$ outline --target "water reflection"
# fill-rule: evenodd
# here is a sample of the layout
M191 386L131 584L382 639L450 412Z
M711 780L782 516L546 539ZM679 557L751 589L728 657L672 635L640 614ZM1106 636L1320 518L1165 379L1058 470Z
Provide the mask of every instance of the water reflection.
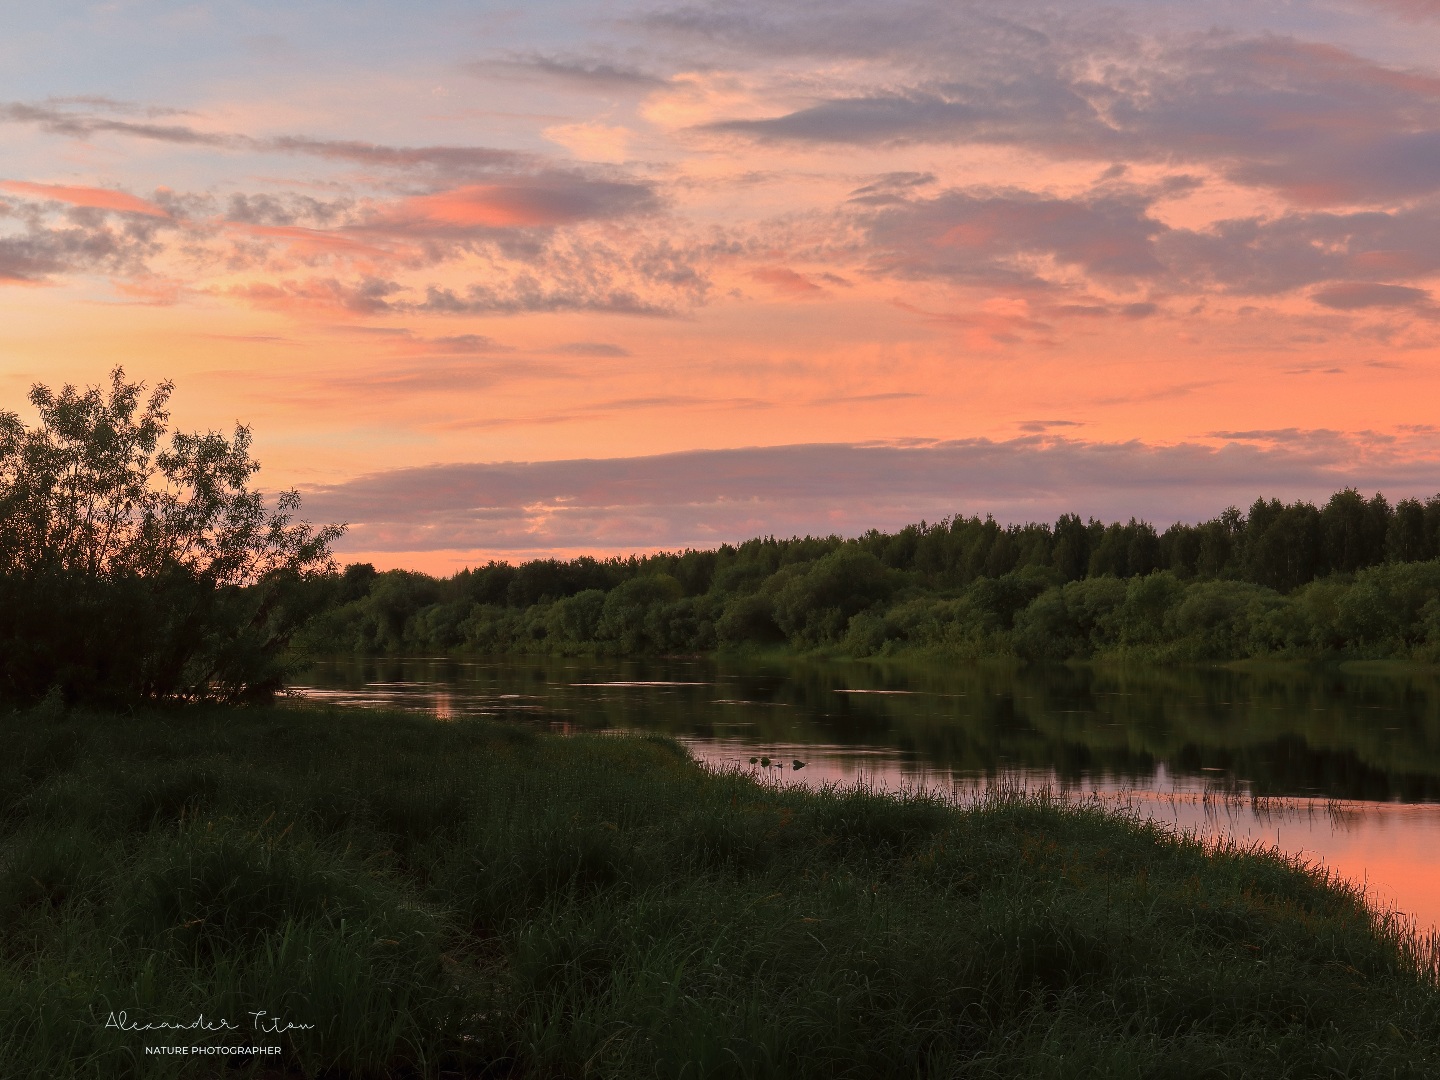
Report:
M986 665L955 667L798 662L740 666L691 661L346 659L320 663L299 681L306 696L355 705L420 709L442 717L487 714L544 724L563 730L640 730L669 732L710 765L751 770L770 783L865 783L888 789L924 787L967 797L999 783L1090 798L1207 835L1270 844L1324 863L1429 924L1440 923L1440 805L1440 758L1440 677L1432 673L1042 669ZM750 765L751 756L805 761L803 770Z

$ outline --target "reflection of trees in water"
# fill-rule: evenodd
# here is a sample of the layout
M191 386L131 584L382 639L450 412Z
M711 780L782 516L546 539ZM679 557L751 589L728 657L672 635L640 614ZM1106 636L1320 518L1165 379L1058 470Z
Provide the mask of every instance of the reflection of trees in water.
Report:
M348 658L324 666L324 684L357 689L380 683L452 687L457 714L467 698L495 705L501 694L521 695L538 708L537 717L590 729L650 728L710 738L743 736L751 742L893 747L933 767L993 775L1012 769L1052 769L1063 782L1100 774L1143 782L1161 762L1173 774L1238 780L1261 794L1312 794L1359 799L1440 800L1440 673L1417 671L1382 674L1342 671L1112 668L1084 666L1022 667L1000 663L941 666L847 662L611 661L521 657L492 660ZM571 684L612 681L699 681L707 685L625 688ZM842 693L838 691L906 691L901 693Z

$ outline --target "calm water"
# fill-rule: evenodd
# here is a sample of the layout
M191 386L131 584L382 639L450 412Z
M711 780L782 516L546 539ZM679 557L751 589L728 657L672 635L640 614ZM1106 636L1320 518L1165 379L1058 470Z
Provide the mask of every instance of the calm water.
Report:
M1055 790L1124 807L1188 830L1280 846L1365 883L1376 905L1394 905L1426 926L1440 925L1440 678L1433 674L1275 673L1175 670L1104 672L1063 668L1018 671L999 666L925 667L815 662L744 666L678 661L348 659L320 663L297 681L308 697L361 706L413 708L442 717L492 715L566 731L656 731L673 735L707 763L745 768L778 783L864 782L889 789L924 787L968 796L995 784ZM773 759L770 768L749 764L753 756Z

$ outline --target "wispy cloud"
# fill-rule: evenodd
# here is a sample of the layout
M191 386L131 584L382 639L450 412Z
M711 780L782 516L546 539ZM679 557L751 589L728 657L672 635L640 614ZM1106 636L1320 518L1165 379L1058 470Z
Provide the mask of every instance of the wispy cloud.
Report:
M905 86L839 94L770 118L714 121L707 129L771 141L834 144L972 143L1022 147L1062 160L1192 163L1209 167L1240 184L1272 188L1307 206L1373 202L1435 193L1440 184L1433 165L1440 142L1440 79L1384 66L1340 47L1275 36L1253 38L1215 33L1174 40L1140 40L1118 25L1047 34L1042 15L1031 36L984 27L969 13L978 33L970 43L947 39L949 67L973 73L965 82L936 75ZM902 21L882 36L892 39L908 29L921 64L945 32ZM873 45L856 37L846 45L832 31L822 39L857 57L873 55ZM952 22L935 10L939 26Z
M787 267L760 267L751 271L750 275L753 279L770 287L781 294L794 297L817 296L825 290L808 278Z
M402 147L357 140L322 139L304 135L253 136L244 133L212 131L185 124L163 124L116 118L93 110L94 105L113 113L115 105L102 98L54 99L40 104L21 102L0 103L0 123L29 124L51 134L80 139L109 134L163 143L242 152L301 155L392 169L429 169L449 175L494 171L534 165L535 156L506 150L469 146L440 146ZM80 111L65 106L72 103L92 106L92 111ZM134 111L123 107L122 114Z
M602 59L531 52L512 54L503 58L468 63L465 68L476 75L511 79L527 75L551 80L591 92L620 91L647 91L667 85L667 79L632 66Z
M1018 190L1000 192L955 191L878 210L869 223L873 265L882 271L900 276L948 277L960 280L1007 278L1018 281L1035 276L1025 259L1041 255L1101 278L1154 277L1162 271L1153 240L1168 229L1148 214L1150 200L1140 195L1099 193L1075 199L1061 199Z
M298 192L233 192L225 197L161 189L148 198L115 188L18 180L0 181L0 280L40 283L66 275L105 274L129 292L165 277L186 281L188 290L276 310L368 312L412 311L446 315L581 311L669 316L703 301L709 283L693 252L678 244L670 227L645 228L662 206L653 184L548 168L527 174L494 173L489 183L444 187L398 198L355 195L321 198ZM437 281L431 269L469 262L463 284ZM629 233L584 231L623 225Z
M1345 310L1377 307L1386 308L1423 308L1431 306L1431 296L1427 290L1411 287L1371 282L1341 282L1319 290L1312 295L1316 302L1330 308Z
M456 236L482 230L563 226L583 221L619 217L654 210L657 204L653 189L647 184L596 180L575 176L548 174L497 183L465 186L412 197L378 210L358 227L368 231L398 232L410 236Z
M146 275L146 260L164 247L158 233L161 225L152 215L125 210L121 222L108 221L102 213L114 207L76 206L60 221L48 220L42 214L8 206L0 199L0 247L0 282L36 284L46 282L54 276L75 273L129 274ZM8 216L19 229L3 230Z
M122 191L81 186L45 184L0 179L0 191L6 191L32 199L57 202L79 207L105 210L125 214L137 214L148 217L169 218L171 214L162 207Z
M1157 446L1136 442L1110 443L1032 436L1005 441L960 440L908 446L824 444L699 451L623 459L453 465L379 473L306 493L307 513L353 522L346 544L352 551L472 549L477 558L579 549L616 552L736 541L763 531L779 534L850 534L955 514L995 514L1000 521L1052 520L1065 511L1121 520L1138 515L1164 525L1173 520L1198 520L1260 496L1321 498L1345 485L1384 489L1394 496L1431 493L1437 482L1431 464L1402 441L1363 441L1331 432L1216 432L1226 443Z
M528 275L499 286L472 284L460 294L451 289L433 286L428 289L423 301L410 306L408 310L441 315L505 315L523 313L594 312L668 318L676 313L671 307L647 299L633 290L615 287L607 283L575 280L546 283Z
M1364 3L1406 20L1416 22L1440 18L1440 0L1363 0Z
M631 356L631 352L622 346L604 342L568 342L553 347L550 351L564 354L602 358L621 358Z

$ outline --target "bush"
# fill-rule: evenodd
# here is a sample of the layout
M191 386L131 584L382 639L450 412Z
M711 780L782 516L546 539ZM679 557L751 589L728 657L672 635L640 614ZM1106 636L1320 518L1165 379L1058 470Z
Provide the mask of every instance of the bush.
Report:
M655 574L632 579L613 589L605 598L597 630L598 636L604 640L618 642L623 651L634 652L656 644L646 632L647 617L653 608L680 600L683 590L678 581L666 574Z
M556 602L550 610L549 617L552 636L569 642L582 643L590 641L596 637L603 614L606 594L600 589L589 589Z
M776 643L784 640L784 633L775 622L773 604L769 597L757 594L734 597L725 606L715 628L719 643L723 645L739 645L749 642Z
M1014 647L1020 656L1034 660L1057 660L1076 655L1085 655L1088 651L1088 643L1082 636L1069 611L1061 587L1052 587L1036 598L1032 603L1015 617Z
M845 632L851 617L889 598L896 589L895 572L889 570L871 553L847 546L816 560L803 572L790 577L774 594L774 617L777 625L797 642L811 645L838 641Z
M1249 634L1252 609L1257 614L1269 609L1278 598L1271 590L1244 582L1219 580L1195 583L1189 587L1167 619L1172 635L1189 641L1193 659L1223 658L1242 655Z

